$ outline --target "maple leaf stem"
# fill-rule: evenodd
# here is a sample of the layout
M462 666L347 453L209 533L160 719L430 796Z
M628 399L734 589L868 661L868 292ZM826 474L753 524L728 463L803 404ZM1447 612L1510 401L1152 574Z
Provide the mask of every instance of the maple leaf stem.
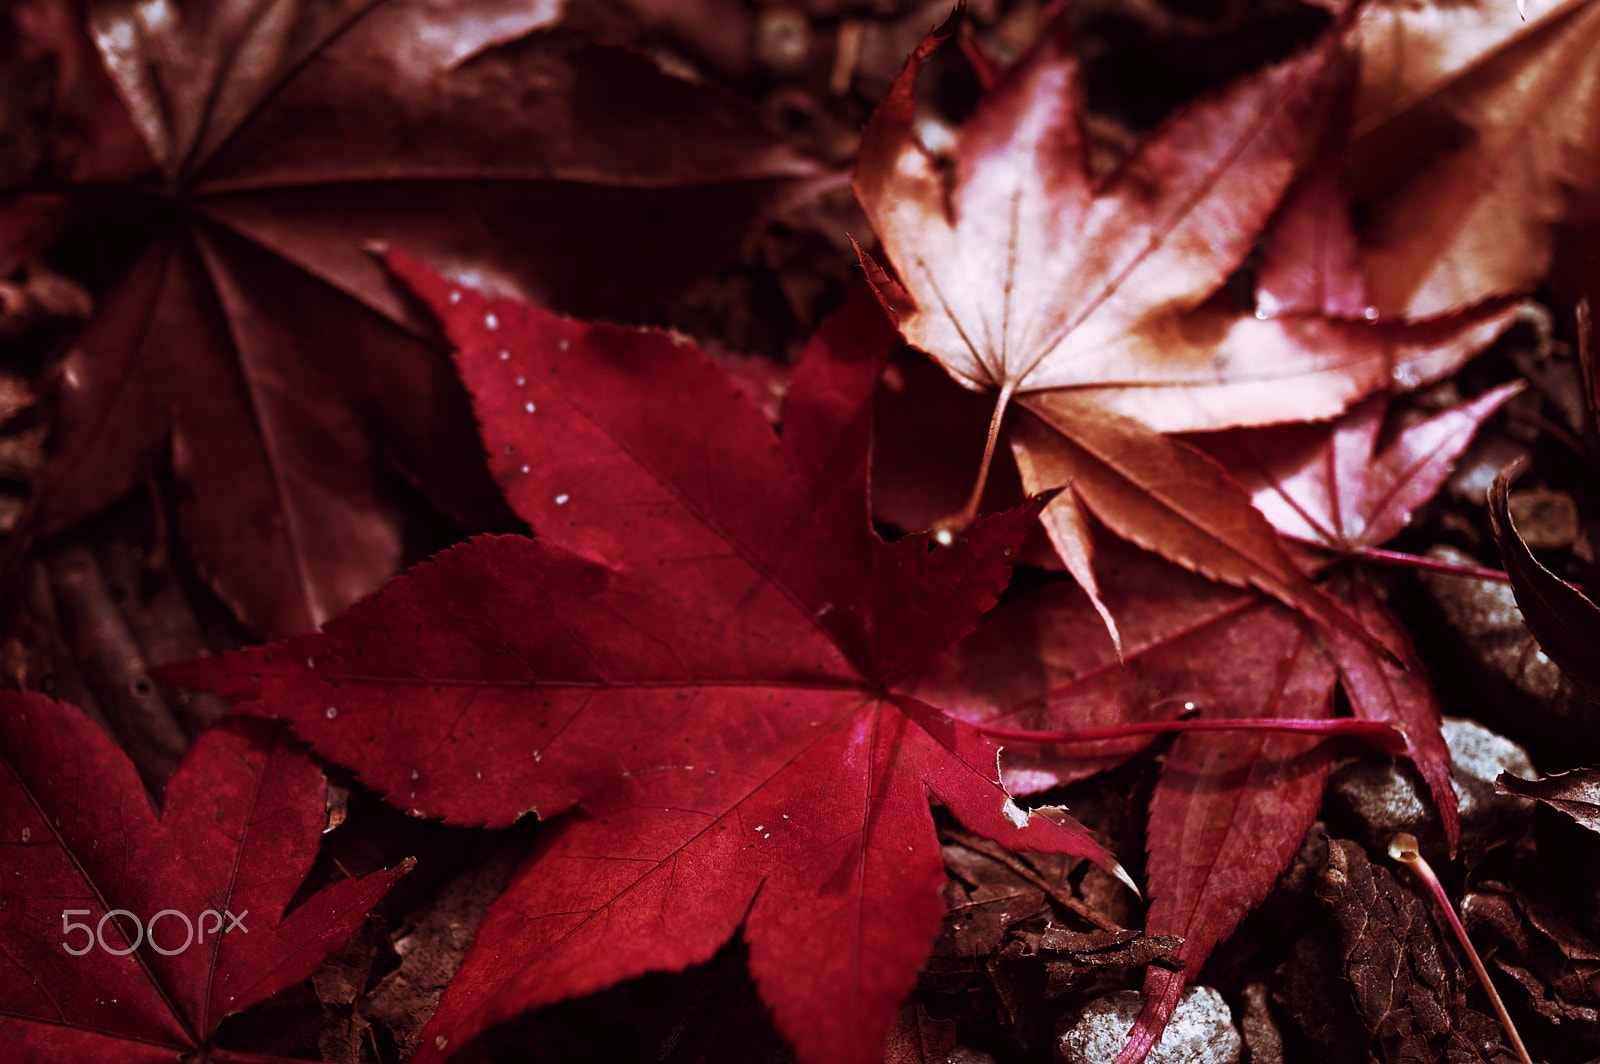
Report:
M990 422L984 451L974 486L964 507L955 514L942 519L934 525L935 536L945 543L951 535L963 532L976 520L995 451L1004 414L1018 386L1018 381L1012 380L1006 382L999 391Z
M1532 1064L1531 1058L1501 998L1442 885L1429 864L1419 852L1416 838L1408 833L1398 833L1390 841L1388 851L1391 858L1404 864L1424 882L1446 917L1454 933L1464 950L1478 980L1485 990L1521 1064Z
M1336 554L1340 554L1360 560L1408 568L1415 570L1441 573L1505 583L1510 583L1510 576L1503 570L1459 564L1409 553L1359 545L1344 547L1335 546L1323 541L1281 532L1281 537L1299 544Z
M1399 726L1386 722L1344 718L1319 720L1292 718L1245 718L1241 719L1207 719L1140 722L1110 727L1057 731L1043 731L978 724L973 727L993 738L1027 742L1064 743L1108 740L1140 735L1185 732L1250 730L1301 732L1333 736L1346 736L1365 739L1392 755L1404 754L1406 748L1403 732Z
M1504 571L1482 567L1457 564L1423 556L1378 548L1360 547L1353 552L1357 559L1410 568L1415 570L1444 573L1505 583L1510 583L1509 575Z

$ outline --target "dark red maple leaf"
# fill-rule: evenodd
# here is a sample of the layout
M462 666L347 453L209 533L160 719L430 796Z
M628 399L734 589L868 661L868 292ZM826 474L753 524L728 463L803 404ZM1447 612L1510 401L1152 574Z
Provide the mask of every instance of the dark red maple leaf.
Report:
M481 528L506 521L479 459L467 405L431 326L362 247L391 239L500 288L572 306L636 307L720 260L778 190L816 171L768 135L754 111L725 93L666 75L645 57L558 29L528 34L553 19L561 4L479 0L440 6L418 0L243 0L151 6L126 0L78 6L67 0L23 0L7 11L26 43L18 50L87 74L86 86L60 85L62 121L0 200L0 237L31 248L76 217L79 242L132 263L102 295L96 314L57 372L51 453L24 524L29 539L62 530L118 498L169 457L180 523L202 572L236 613L265 638L282 637L319 624L394 572L402 553L398 498L381 470L387 458L449 514Z
M276 1059L219 1048L211 1041L221 1020L306 977L349 937L408 865L330 885L285 913L313 862L326 821L325 784L315 759L273 725L243 717L226 721L201 736L166 787L159 819L130 760L80 710L36 694L0 692L0 832L9 854L0 878L0 1036L9 1060L168 1062L197 1052L218 1064Z
M542 537L481 537L410 571L315 635L169 670L169 677L249 700L413 814L501 827L529 812L556 819L479 930L476 943L423 1037L422 1061L442 1058L492 1021L641 973L703 962L743 924L753 976L780 1029L805 1061L880 1061L891 1021L940 925L943 870L927 798L935 797L971 828L1008 846L1115 861L1061 810L1022 812L1000 786L994 743L899 689L901 678L971 629L1008 580L1011 556L1043 500L987 518L947 548L919 535L884 544L868 523L870 400L893 329L864 290L814 339L789 391L781 439L728 377L682 337L579 322L463 288L402 259L394 265L443 319L477 410L490 463L512 506Z

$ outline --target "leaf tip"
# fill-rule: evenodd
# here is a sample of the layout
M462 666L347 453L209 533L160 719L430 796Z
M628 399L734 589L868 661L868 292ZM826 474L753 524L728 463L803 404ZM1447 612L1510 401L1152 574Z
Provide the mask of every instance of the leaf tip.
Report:
M1144 900L1142 893L1130 875L1120 863L1113 858L1110 861L1110 867L1105 869L1121 882L1140 900Z

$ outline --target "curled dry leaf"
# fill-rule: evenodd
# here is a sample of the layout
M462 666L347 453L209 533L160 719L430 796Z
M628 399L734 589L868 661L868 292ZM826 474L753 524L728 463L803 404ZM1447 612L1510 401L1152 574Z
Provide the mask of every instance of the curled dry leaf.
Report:
M1520 470L1520 463L1500 472L1488 493L1489 514L1523 620L1545 653L1584 691L1591 701L1600 700L1600 610L1581 590L1553 574L1534 557L1520 537L1508 509L1509 482Z
M1234 307L1220 289L1255 246L1294 175L1314 95L1335 37L1175 114L1107 175L1090 176L1080 69L1070 52L1064 16L1057 16L1023 57L1001 75L962 127L948 172L917 140L913 130L915 79L935 49L955 31L953 20L929 36L907 64L864 132L855 181L859 198L901 280L897 284L868 262L869 272L907 340L934 356L964 386L998 393L995 424L1013 397L1028 409L1012 440L1028 490L1073 485L1046 511L1046 527L1072 574L1097 599L1085 508L1124 537L1217 580L1259 587L1329 627L1368 637L1294 567L1268 526L1220 469L1166 433L1330 416L1390 381L1400 365L1421 358L1435 375L1471 353L1459 340L1468 320L1435 323L1416 335L1369 322L1302 313L1277 315Z
M643 56L546 27L560 3L242 0L174 7L121 0L88 5L87 26L72 22L68 0L31 0L6 12L40 31L40 48L108 80L125 115L105 136L136 129L144 168L100 173L97 141L74 168L54 161L0 197L0 238L30 246L68 217L131 264L101 296L96 313L56 374L52 454L24 525L28 539L54 534L118 499L170 455L180 527L211 586L260 635L279 638L320 624L393 572L401 555L399 499L382 468L388 460L447 513L478 528L509 521L481 465L468 406L431 324L365 249L375 241L402 241L440 264L509 290L573 306L633 307L721 260L774 195L816 171L770 136L753 110L724 93L666 75Z
M1495 789L1497 793L1514 795L1540 801L1566 814L1579 823L1593 831L1600 832L1600 768L1590 766L1535 780L1524 780L1507 773L1501 773L1495 781Z
M584 323L456 286L409 259L393 263L444 322L478 412L489 462L511 505L542 537L482 537L419 566L315 635L169 670L168 676L250 700L412 814L501 827L530 812L557 818L492 910L421 1040L418 1062L445 1058L490 1023L651 970L677 970L708 959L742 924L756 986L803 1061L881 1061L890 1024L940 923L943 868L928 799L934 796L972 830L1008 846L1115 861L1061 810L1021 811L1000 784L995 744L908 693L902 679L972 628L1009 579L1010 559L1044 500L984 519L950 547L916 535L885 545L871 529L867 509L871 398L893 330L864 290L814 339L789 392L781 440L729 377L680 336Z
M37 694L0 693L0 834L11 852L0 887L0 1034L12 1059L153 1064L193 1055L221 1063L275 1060L216 1046L212 1040L222 1019L303 979L346 941L409 864L328 886L285 913L313 864L326 818L323 777L315 759L273 725L246 719L231 719L201 736L167 785L159 818L130 762L81 711Z
M1483 944L1490 963L1516 981L1526 993L1526 1005L1571 1040L1593 1046L1600 1045L1600 944L1560 911L1506 883L1488 881L1463 896L1462 919L1475 940Z

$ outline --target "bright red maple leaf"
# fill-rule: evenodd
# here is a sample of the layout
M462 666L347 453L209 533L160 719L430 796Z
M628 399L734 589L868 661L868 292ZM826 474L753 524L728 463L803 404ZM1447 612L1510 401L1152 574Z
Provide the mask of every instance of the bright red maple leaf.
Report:
M479 528L507 522L478 454L467 405L433 328L365 249L373 241L391 240L498 287L575 307L636 308L720 261L777 193L817 170L770 135L753 109L724 92L667 75L643 56L549 26L561 4L478 0L442 5L416 0L221 0L187 5L21 0L6 11L32 50L86 76L85 85L60 85L61 106L90 94L93 111L41 148L37 173L0 174L19 183L0 191L0 237L30 246L69 225L113 263L127 263L55 375L51 452L13 552L112 503L170 460L179 526L202 573L225 602L263 638L280 638L318 625L395 572L402 554L401 502L385 460L449 515Z
M152 1064L197 1054L220 1064L276 1059L219 1048L212 1041L221 1020L306 977L359 927L369 910L411 865L333 883L285 913L315 859L327 818L324 780L316 760L275 726L243 717L223 722L200 737L166 787L159 818L131 762L83 712L40 695L0 692L0 830L8 855L0 877L0 1038L7 1059Z
M530 812L556 819L479 930L475 944L424 1036L420 1061L442 1058L495 1020L651 970L675 970L709 958L742 924L758 989L804 1061L880 1061L892 1018L940 924L943 869L928 800L930 794L974 830L1010 846L1116 862L1062 811L1022 812L1000 785L995 743L899 689L901 679L970 629L994 603L1041 499L983 520L949 547L919 535L884 544L867 518L871 397L893 329L864 290L813 340L789 391L780 439L735 383L682 337L564 319L529 305L482 296L400 258L393 264L443 320L477 410L490 463L512 506L542 537L480 537L410 571L315 635L169 670L169 677L252 701L403 809L457 823L503 826Z
M1356 717L1404 725L1406 751L1429 787L1451 846L1460 830L1437 699L1401 627L1358 573L1334 572L1326 585L1382 642L1402 649L1403 671L1342 633L1314 632L1304 619L1257 593L1208 584L1144 553L1121 548L1105 552L1105 600L1125 625L1121 663L1100 631L1100 620L1078 588L1055 586L1007 605L987 617L976 633L930 665L913 690L975 724L1061 732L1175 718L1190 709L1212 718L1330 718L1336 686L1342 683ZM1149 811L1146 933L1182 935L1181 973L1152 966L1145 983L1147 1002L1122 1061L1137 1061L1158 1038L1181 992L1212 951L1267 894L1298 848L1322 801L1328 755L1313 737L1285 733L1183 734L1169 747ZM1373 398L1334 423L1239 430L1196 439L1238 477L1279 530L1355 559L1400 531L1415 508L1436 493L1482 421L1520 387L1508 385L1404 428L1380 450L1376 445L1387 403ZM1022 793L1081 779L1132 756L1146 740L1127 738L1056 746L1012 745L1005 756L1006 782Z

